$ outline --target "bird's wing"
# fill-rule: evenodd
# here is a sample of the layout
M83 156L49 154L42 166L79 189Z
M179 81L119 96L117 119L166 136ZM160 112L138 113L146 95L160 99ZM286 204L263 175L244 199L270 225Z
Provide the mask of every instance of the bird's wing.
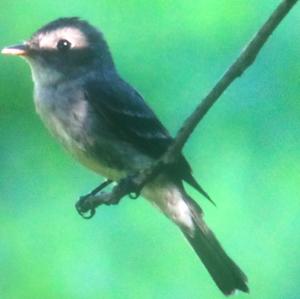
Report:
M129 142L134 146L145 154L155 159L161 156L172 142L173 139L168 132L155 115L153 111L148 107L139 93L126 83L120 79L114 79L113 82L101 80L89 80L86 84L85 89L89 103L93 106L95 110L105 118L118 137Z
M87 100L101 116L105 118L118 137L129 142L140 151L149 156L156 159L163 155L173 141L173 139L154 113L145 102L140 94L125 82L119 78L115 78L111 83L110 80L102 80L96 79L87 81L85 87ZM194 178L191 173L191 168L182 154L169 173L177 180L184 180L209 199L207 194Z

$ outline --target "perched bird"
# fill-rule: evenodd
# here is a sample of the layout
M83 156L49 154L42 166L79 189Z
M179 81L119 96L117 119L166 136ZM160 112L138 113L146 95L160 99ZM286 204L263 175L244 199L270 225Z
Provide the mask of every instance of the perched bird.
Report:
M23 44L7 47L2 50L3 54L22 56L28 62L31 68L34 85L34 101L37 112L50 131L74 157L87 167L111 181L117 181L148 166L164 153L173 140L168 132L138 92L121 78L116 69L110 51L102 33L85 21L73 17L58 19L44 26L32 35L30 39ZM142 195L155 205L171 220L177 225L202 261L220 290L226 295L231 295L236 289L248 293L247 278L240 268L229 258L212 232L204 222L202 210L183 188L183 180L207 197L208 196L192 176L191 169L182 154L175 165L161 174L143 188Z

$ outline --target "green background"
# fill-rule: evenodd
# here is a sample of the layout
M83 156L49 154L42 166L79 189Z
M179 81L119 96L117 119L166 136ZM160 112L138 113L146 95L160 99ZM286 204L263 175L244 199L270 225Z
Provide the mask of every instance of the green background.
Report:
M74 204L78 197L96 186L101 179L72 160L47 132L35 113L32 101L32 83L28 66L20 59L1 56L0 61L0 215L0 299L55 298L69 299L164 298L223 298L202 265L174 226L141 198L137 200L124 199L118 207L101 207L93 220L86 221L76 214ZM236 298L250 298L295 299L300 297L300 222L299 218L300 148L300 11L298 5L287 17L261 52L253 67L230 87L196 130L184 149L185 154L193 166L195 175L218 205L216 209L197 194L191 191L206 212L206 219L228 252L249 276L250 295L239 293ZM241 0L179 1L159 0L145 1L84 1L74 0L54 1L0 1L0 47L27 39L38 27L60 16L80 16L100 28L105 33L120 73L141 92L171 132L175 134L180 125L239 53L246 43L271 13L279 1Z

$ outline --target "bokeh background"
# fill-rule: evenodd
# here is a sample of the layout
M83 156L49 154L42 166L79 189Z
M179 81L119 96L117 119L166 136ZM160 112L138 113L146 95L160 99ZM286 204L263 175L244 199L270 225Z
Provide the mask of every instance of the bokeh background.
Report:
M74 204L79 196L86 193L98 184L101 178L80 166L50 137L35 113L32 100L32 83L28 66L20 58L0 57L0 295L0 299L55 299L173 298L223 298L204 268L176 228L147 202L141 198L137 200L124 199L118 207L101 207L91 221L84 221L75 211ZM261 52L254 66L230 87L196 130L184 150L196 176L217 204L217 209L191 190L206 212L206 219L228 252L249 276L250 295L238 294L236 298L295 299L300 297L300 221L299 216L300 150L300 11L298 6L287 17ZM199 101L213 85L276 6L280 0L245 0L175 1L164 0L140 1L87 1L71 0L57 1L17 0L0 2L0 47L22 41L43 24L61 16L80 16L102 29L109 43L120 73L141 92L169 129L174 134Z

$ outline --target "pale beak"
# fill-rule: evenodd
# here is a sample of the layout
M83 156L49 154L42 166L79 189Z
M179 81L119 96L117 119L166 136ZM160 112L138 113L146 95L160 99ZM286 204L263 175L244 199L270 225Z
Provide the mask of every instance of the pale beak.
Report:
M15 45L6 47L1 50L1 53L5 55L23 56L27 56L28 52L28 45L24 43L24 44Z

